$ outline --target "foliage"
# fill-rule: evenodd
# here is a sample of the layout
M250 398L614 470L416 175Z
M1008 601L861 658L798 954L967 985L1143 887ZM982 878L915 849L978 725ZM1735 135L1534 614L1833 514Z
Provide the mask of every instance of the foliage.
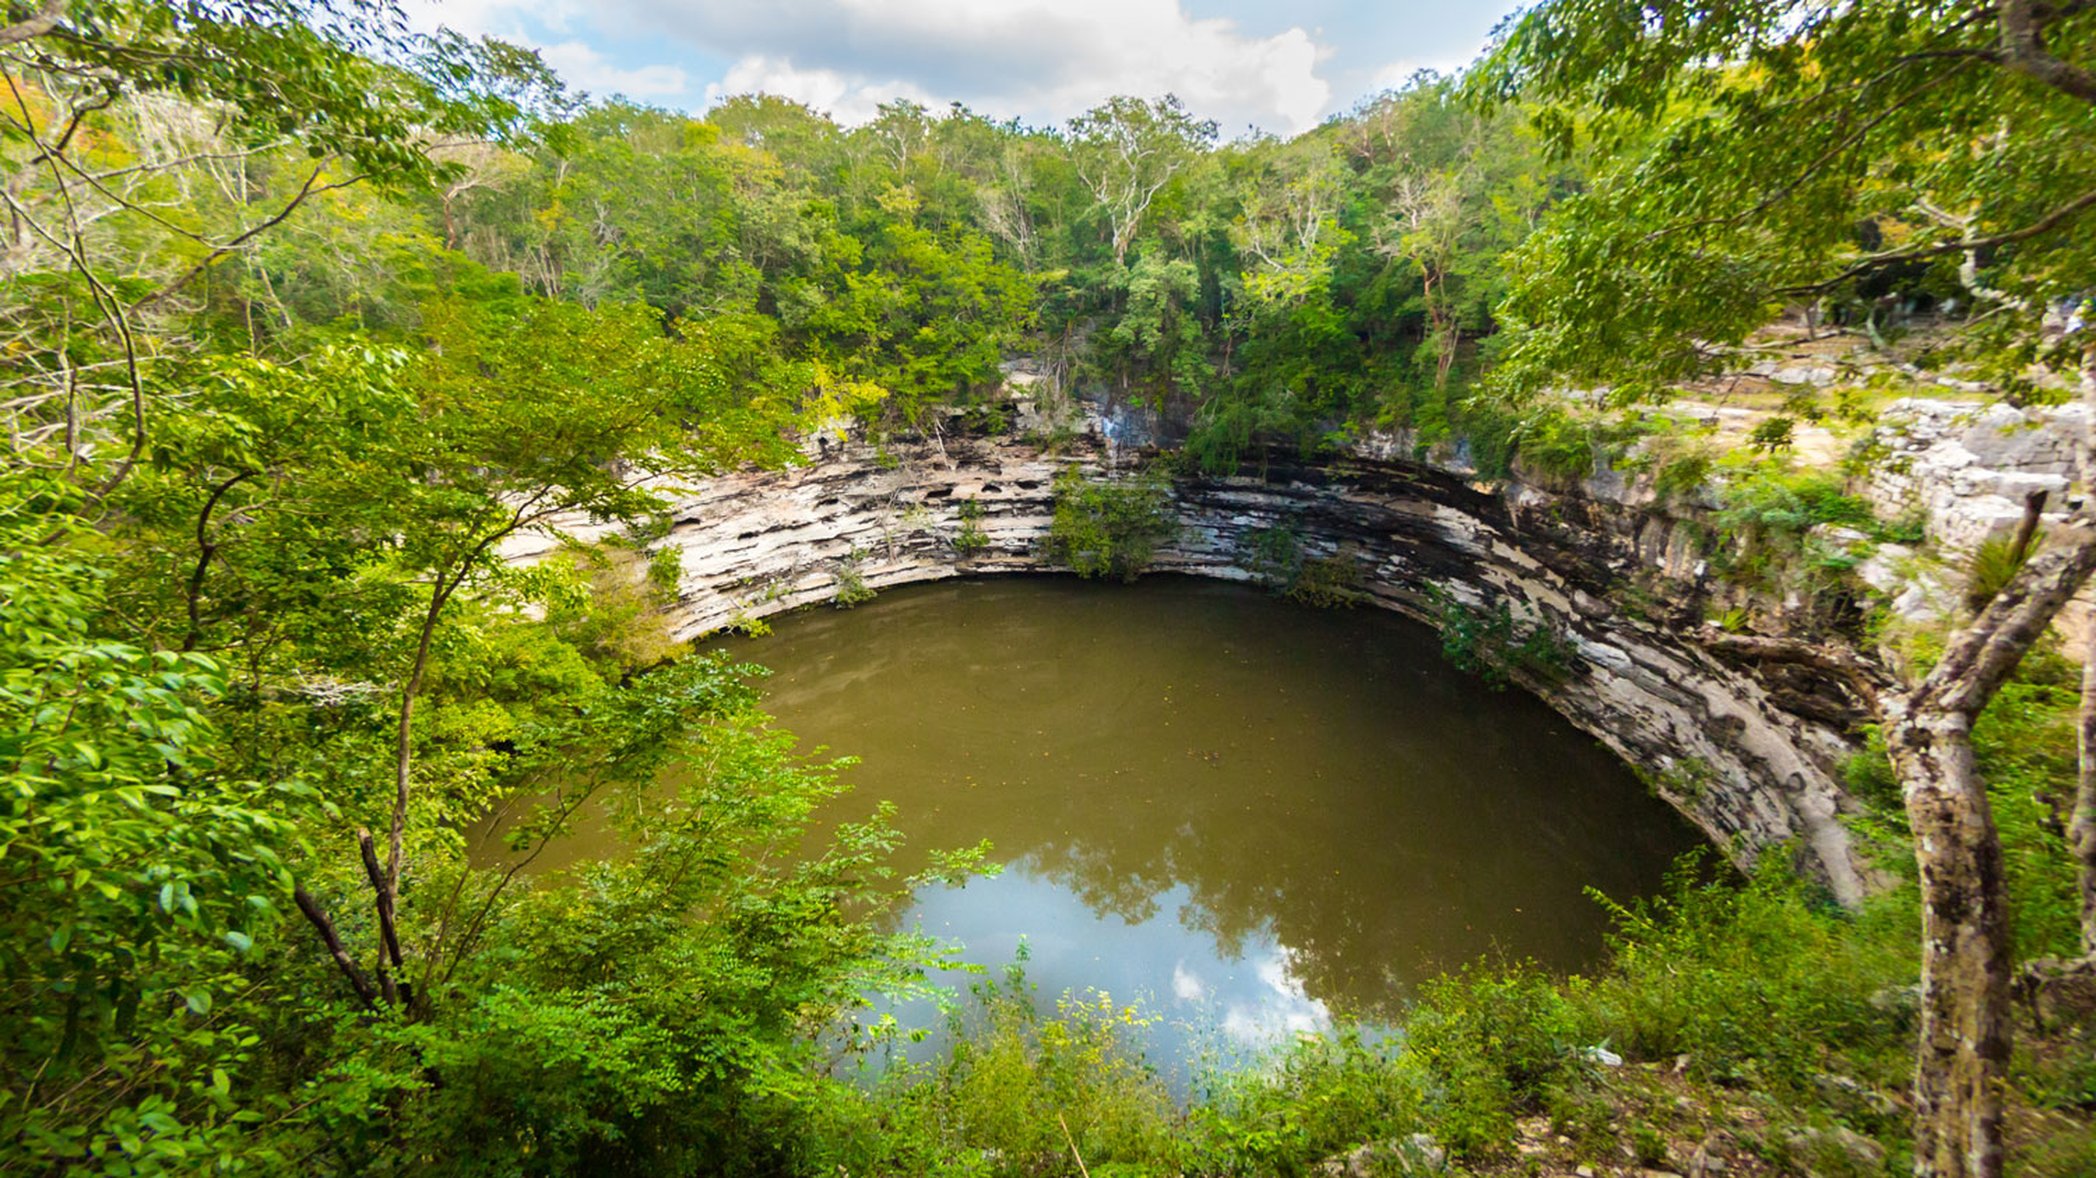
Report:
M89 625L104 592L105 569L66 546L51 544L69 530L62 486L12 475L0 484L0 758L6 801L0 808L0 974L9 982L0 1009L0 1071L10 1097L0 1107L0 1134L20 1160L47 1167L84 1157L127 1158L143 1172L163 1172L233 1158L255 1113L235 1103L229 1078L252 1056L257 1041L249 1025L258 984L246 968L257 943L273 940L290 886L285 857L311 795L292 786L247 780L227 761L208 711L227 691L222 667L202 654L147 649L97 636Z
M969 999L949 1015L949 1050L936 1063L915 1067L899 1066L881 1081L888 1155L874 1164L887 1173L975 1172L1019 1176L1061 1168L1074 1148L1096 1173L1117 1173L1116 1166L1159 1164L1179 1153L1174 1134L1178 1114L1163 1078L1144 1061L1131 1038L1152 1021L1135 1007L1118 1004L1107 994L1062 995L1045 1014L1023 973L1023 955L1001 981L984 979L971 984ZM980 1157L980 1170L955 1166L959 1158Z
M2087 233L2074 231L2088 211L2091 91L2071 81L2086 76L2096 25L2087 11L2007 4L1981 13L1918 2L1839 6L1770 0L1715 6L1677 1L1647 5L1631 20L1613 0L1550 0L1510 22L1467 85L1479 97L1525 103L1534 126L1562 153L1586 143L1609 155L1590 189L1573 197L1512 257L1512 289L1500 312L1512 330L1494 386L1518 401L1555 387L1613 386L1618 398L1654 397L1676 382L1715 371L1785 304L1825 298L1863 318L1884 295L1989 302L1995 313L1971 343L2015 373L2039 350L2039 318L2060 299L2076 296L2096 264Z
M1237 562L1263 586L1273 593L1286 593L1297 581L1305 559L1301 538L1293 528L1285 523L1248 531L1240 548Z
M1435 1125L1438 1137L1465 1154L1495 1152L1511 1135L1513 1114L1538 1102L1547 1084L1576 1066L1579 1028L1570 1005L1545 975L1517 965L1504 968L1480 968L1435 979L1423 986L1421 1003L1405 1019L1406 1053L1424 1067L1437 1093Z
M1168 484L1159 470L1135 477L1101 481L1088 480L1073 466L1057 475L1054 517L1044 545L1047 557L1087 578L1112 577L1131 582L1137 579L1150 562L1157 546L1170 541L1178 533Z
M979 500L969 499L960 504L957 511L961 524L951 542L958 557L966 559L979 554L990 546L989 537L981 526L984 510Z
M1736 583L1775 594L1794 595L1822 614L1838 614L1853 591L1848 575L1868 545L1903 534L1897 525L1881 522L1869 502L1849 492L1843 479L1828 471L1792 469L1783 459L1767 459L1742 469L1735 467L1719 489L1720 509L1709 519L1714 528L1707 542L1714 570Z
M847 1027L864 994L917 988L927 947L887 930L902 895L884 822L809 829L842 766L808 761L754 709L749 668L686 655L654 614L678 583L675 558L647 555L685 478L796 460L795 431L855 415L882 431L937 428L1001 383L1009 352L1034 352L1066 391L1141 409L1213 473L1307 453L1370 422L1469 457L1481 476L1578 482L1642 430L1542 391L1601 383L1622 403L1714 366L1783 299L1825 296L1837 316L1888 295L1984 301L1971 341L2023 395L2038 313L2087 273L2087 122L2036 79L1973 52L1995 11L1962 25L1926 6L1659 5L1641 26L1595 0L1553 0L1514 25L1476 85L1535 106L1474 106L1454 81L1424 75L1297 139L1226 142L1174 100L1112 99L1058 133L896 102L855 128L775 97L730 98L701 118L619 102L571 102L534 54L497 43L410 36L385 0L145 4L12 5L0 157L18 239L0 266L11 457L0 477L0 1090L0 1149L34 1172L1045 1173L1084 1158L1096 1173L1301 1173L1363 1142L1428 1131L1477 1164L1499 1164L1514 1118L1573 1106L1609 1081L1588 1049L1602 1042L1895 1138L1898 1130L1824 1097L1821 1069L1898 1086L1912 942L1900 895L1848 916L1793 881L1680 882L1665 900L1622 911L1611 964L1582 982L1484 964L1423 987L1402 1035L1307 1037L1175 1104L1130 1037L1145 1015L1095 995L1040 1012L1022 981L980 988L940 1061L859 1090L827 1069L885 1045ZM2020 956L2072 949L2076 908L2057 811L2073 762L2072 677L2041 659L2000 696L1975 733L2002 827ZM1828 587L1856 556L1817 528L1899 539L1831 479L1685 454L1657 473L1673 496L1727 474L1717 548L1740 579ZM1135 577L1176 530L1162 473L1092 481L1061 475L1048 555L1089 576ZM1570 674L1572 646L1550 627L1443 600L1449 656L1494 682ZM1320 602L1353 597L1354 555L1312 553L1285 527L1253 536L1244 562L1275 587ZM579 821L627 830L631 857L550 871L545 848ZM2052 1060L2022 1073L2036 1100L2086 1100L2087 1069ZM2046 45L2085 57L2095 16L2053 5ZM951 543L963 558L989 545L971 502ZM1856 761L1858 793L1888 803L1882 766ZM857 553L837 570L840 605L865 590ZM941 879L965 874L981 852L937 858Z
M1577 652L1565 635L1548 625L1516 620L1510 603L1503 600L1491 608L1481 610L1467 605L1449 593L1441 592L1434 597L1440 613L1438 623L1444 656L1459 669L1477 675L1495 690L1501 690L1517 675L1548 682L1572 673Z
M2043 541L2037 536L2019 546L2012 536L1988 536L1973 551L1966 562L1964 600L1967 609L1976 615L1997 596L2022 567L2030 555Z
M1913 977L1911 893L1877 897L1861 916L1846 916L1781 868L1768 867L1742 887L1729 880L1699 881L1703 866L1692 860L1681 866L1666 897L1631 907L1612 905L1618 923L1611 971L1573 992L1590 1034L1634 1058L1670 1060L1684 1053L1698 1072L1722 1080L1793 1092L1805 1089L1836 1053L1849 1053L1847 1067L1869 1066L1871 1082L1897 1087L1907 1066L1905 1034L1889 1016L1884 995Z
M307 204L359 183L397 193L426 189L453 171L424 147L434 138L510 139L526 109L559 88L536 55L496 42L410 35L394 0L112 0L91 5L10 5L0 81L10 99L0 111L0 171L6 172L12 241L0 274L0 332L11 360L1 377L16 462L31 462L103 490L122 482L143 453L170 355L178 355L197 324L167 311L189 297L207 271Z
M848 609L877 597L877 591L868 586L860 569L858 559L852 558L840 563L835 571L835 591L831 602L836 608Z

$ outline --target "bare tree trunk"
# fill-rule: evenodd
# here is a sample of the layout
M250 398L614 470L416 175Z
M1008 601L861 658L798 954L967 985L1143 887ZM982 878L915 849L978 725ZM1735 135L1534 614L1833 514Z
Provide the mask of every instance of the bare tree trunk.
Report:
M2001 850L1984 785L1979 778L1969 737L1969 716L1933 711L1898 724L1889 743L1903 785L1920 868L1923 903L1922 1024L1916 1071L1916 1174L1954 1178L1992 1178L2002 1172L2002 1086L2011 1047L2008 1026L2009 940Z
M2066 840L2077 864L2081 909L2081 942L2084 955L2096 960L2096 618L2091 618L2085 649L2079 711L2079 768L2076 796Z
M2077 793L2066 837L2077 866L2081 906L2082 949L2085 956L2096 961L2096 618L2090 618L2084 660L2078 724L2079 759ZM2096 496L2096 341L2084 346L2081 380L2082 399L2087 412L2081 459L2084 496Z
M1921 1020L1915 1082L1915 1173L1922 1178L1995 1178L2003 1172L2002 1110L2010 1043L2008 922L2001 850L1984 784L1978 775L1971 742L1971 725L2061 609L2096 570L2096 536L2085 513L2061 530L2060 544L2030 559L1973 623L1953 637L1942 659L1922 683L1888 703L1888 747L1903 788L1920 874L1923 926Z

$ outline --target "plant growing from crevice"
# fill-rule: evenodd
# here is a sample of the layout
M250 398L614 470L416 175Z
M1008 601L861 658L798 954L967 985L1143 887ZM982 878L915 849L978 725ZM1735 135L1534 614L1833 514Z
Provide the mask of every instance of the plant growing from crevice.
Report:
M866 554L864 550L855 548L838 566L835 575L835 591L832 598L832 605L840 609L849 609L877 597L877 591L868 585L860 568Z
M1698 757L1679 758L1660 770L1636 770L1638 777L1655 796L1676 798L1688 804L1699 803L1708 793L1716 773L1708 762Z
M964 559L973 557L989 547L989 537L979 524L985 513L979 500L970 499L961 502L958 507L958 516L962 524L950 542L958 557Z
M1559 681L1571 675L1578 652L1566 633L1553 626L1516 619L1508 602L1502 600L1489 608L1473 608L1438 587L1429 592L1437 607L1444 656L1459 669L1476 675L1495 690L1502 689L1517 675L1547 682Z
M1318 608L1349 608L1359 603L1364 595L1360 565L1347 553L1343 551L1332 556L1307 558L1286 594L1291 600Z
M1089 481L1076 468L1067 468L1056 477L1053 523L1043 546L1046 557L1090 579L1111 576L1131 583L1149 566L1159 545L1169 542L1178 533L1169 484L1161 471L1110 481Z
M1275 594L1315 608L1351 607L1363 598L1361 568L1351 552L1343 550L1328 556L1309 556L1298 533L1289 525L1279 525L1250 532L1239 546L1239 563L1264 587Z
M1238 547L1238 563L1263 587L1276 594L1285 594L1295 583L1305 561L1300 537L1292 527L1282 524L1253 530L1245 535Z

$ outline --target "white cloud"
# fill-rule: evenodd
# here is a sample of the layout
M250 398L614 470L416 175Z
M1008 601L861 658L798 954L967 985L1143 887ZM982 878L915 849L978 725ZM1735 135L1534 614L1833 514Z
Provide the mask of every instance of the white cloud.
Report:
M1402 88L1419 70L1429 70L1443 74L1452 74L1462 69L1467 63L1465 59L1451 58L1425 60L1405 58L1388 63L1376 70L1371 79L1373 90L1377 92Z
M634 20L708 48L738 56L723 92L734 92L734 79L757 76L804 88L783 92L818 107L829 94L846 95L862 109L900 78L939 104L956 99L993 115L1059 123L1114 94L1177 94L1195 112L1217 118L1232 131L1251 121L1276 130L1297 131L1315 124L1331 102L1331 86L1317 72L1329 53L1299 26L1265 37L1245 34L1233 20L1193 18L1177 0L1015 0L990 6L975 0L781 0L769 5L750 5L734 0L616 0Z
M1266 1044L1284 1036L1328 1029L1332 1024L1331 1012L1324 1002L1309 997L1300 980L1294 976L1292 951L1285 946L1279 946L1255 963L1255 975L1267 991L1252 1002L1231 1002L1223 1020L1223 1031L1241 1043L1254 1046Z
M683 96L691 91L688 75L681 67L661 64L621 67L608 60L601 52L580 41L571 40L543 47L542 56L573 89L601 96L621 95L638 100Z
M1175 962L1172 983L1174 994L1179 1000L1190 1003L1203 1001L1207 997L1208 987L1181 961Z
M651 57L672 57L664 40L732 64L707 93L722 96L761 87L828 110L845 120L867 116L880 101L903 96L938 106L957 99L989 114L1058 123L1115 94L1177 94L1191 108L1235 131L1252 122L1276 131L1299 131L1315 124L1331 105L1332 87L1318 71L1331 54L1300 26L1264 36L1249 34L1231 19L1195 19L1178 0L838 0L605 0L585 9L578 0L466 0L427 10L462 29L505 34L529 19L546 28L593 30L607 37L655 45Z
M782 94L851 121L871 116L878 103L901 96L936 107L958 100L988 115L1058 124L1116 94L1177 95L1198 115L1217 119L1228 135L1252 125L1287 134L1310 128L1332 108L1332 85L1322 73L1333 53L1300 25L1264 35L1248 32L1232 19L1196 18L1177 0L589 0L405 0L415 21L539 45L574 86L599 93L669 96L674 71L682 69L709 100L757 89Z
M791 98L847 124L871 120L880 104L899 98L934 106L937 100L914 85L898 78L874 83L861 76L823 68L801 69L787 59L753 55L734 62L721 81L707 85L704 96L708 105L738 94L765 93Z

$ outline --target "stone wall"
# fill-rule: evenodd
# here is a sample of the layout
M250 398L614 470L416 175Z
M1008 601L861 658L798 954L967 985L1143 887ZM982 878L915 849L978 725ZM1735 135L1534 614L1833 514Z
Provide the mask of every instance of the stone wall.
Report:
M1175 487L1181 534L1156 557L1156 571L1250 580L1240 558L1253 532L1285 524L1308 554L1351 560L1372 603L1433 623L1441 614L1433 593L1477 607L1506 602L1520 618L1559 631L1576 656L1568 676L1525 683L1575 725L1611 746L1739 863L1784 843L1846 903L1862 897L1870 882L1839 815L1853 806L1839 785L1851 712L1822 686L1726 664L1688 638L1702 619L1693 546L1671 521L1628 504L1524 488L1484 491L1449 473L1382 457L1372 445L1333 465L1269 469L1265 478L1184 480ZM686 638L832 599L846 583L875 589L958 576L1046 571L1039 544L1051 525L1055 475L1073 463L1097 478L1128 472L1139 460L1109 450L1095 431L1061 455L999 437L955 437L875 446L835 434L812 441L807 465L776 473L737 473L678 493L667 544L681 552L684 582L673 625ZM966 554L957 547L966 503L986 545ZM541 539L512 545L510 557L529 560L548 545Z

